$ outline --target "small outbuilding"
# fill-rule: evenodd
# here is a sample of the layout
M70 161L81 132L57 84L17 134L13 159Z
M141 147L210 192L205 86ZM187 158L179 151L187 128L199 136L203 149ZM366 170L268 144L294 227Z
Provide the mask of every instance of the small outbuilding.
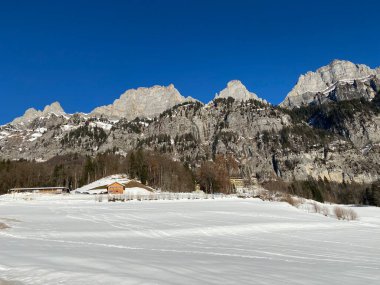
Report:
M117 182L115 182L107 186L107 190L109 194L123 194L125 189L125 185L122 184Z
M35 193L54 194L58 194L69 193L70 191L70 189L66 187L35 187L33 188L13 188L8 190L9 193Z
M235 189L242 188L244 188L244 179L243 179L240 177L232 177L230 178L230 182L234 187Z

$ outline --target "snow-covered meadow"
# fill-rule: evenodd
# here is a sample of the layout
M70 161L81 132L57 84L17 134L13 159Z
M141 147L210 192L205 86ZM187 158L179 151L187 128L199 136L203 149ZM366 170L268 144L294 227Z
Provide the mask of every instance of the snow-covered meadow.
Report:
M17 200L0 198L0 222L11 228L0 229L0 280L18 281L24 284L379 284L380 276L380 208L367 207L355 208L360 218L356 221L342 221L296 208L282 202L268 202L257 199L236 199L157 201L133 201L122 203L96 202L92 200L62 199L58 195L56 199Z

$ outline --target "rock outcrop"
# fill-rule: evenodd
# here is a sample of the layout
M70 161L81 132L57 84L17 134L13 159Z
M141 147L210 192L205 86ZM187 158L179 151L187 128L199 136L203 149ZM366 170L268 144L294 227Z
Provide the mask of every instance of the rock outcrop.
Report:
M221 91L219 92L221 93L216 94L214 99L231 97L238 101L244 101L252 99L266 103L268 103L266 101L258 97L256 94L249 91L247 89L239 80L233 80L229 82L228 81L227 87Z
M22 123L24 124L32 121L37 118L39 118L53 114L57 116L65 115L66 114L59 102L55 102L50 105L48 105L41 111L42 110L37 110L33 108L29 108L24 114L24 115L15 119L10 123L14 125Z
M296 85L280 105L283 107L292 108L315 103L323 103L330 100L335 101L346 100L362 97L368 99L372 99L380 89L380 77L379 68L372 69L365 65L352 63L352 62L340 60L335 60L328 65L320 68L315 72L309 72L304 75L301 75Z
M129 120L132 120L137 117L153 117L174 106L181 103L194 100L190 97L186 98L182 96L174 86L172 83L168 86L155 86L148 88L131 89L126 91L119 99L115 100L113 104L96 108L90 113L93 115L102 115L111 118L117 118L115 119L125 118Z

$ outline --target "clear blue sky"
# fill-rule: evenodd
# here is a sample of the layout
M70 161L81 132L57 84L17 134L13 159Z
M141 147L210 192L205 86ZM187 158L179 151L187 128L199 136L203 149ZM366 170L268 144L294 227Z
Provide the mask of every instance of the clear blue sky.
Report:
M20 1L2 1L0 12L0 123L5 123L22 114L29 107L41 108L54 101L59 101L67 112L83 111L88 112L97 106L110 103L127 89L143 86L174 84L184 96L192 96L206 103L232 79L239 79L253 92L275 104L281 102L301 74L327 64L335 58L345 59L375 67L380 65L380 5L378 1L291 1L239 1L187 1L183 0L87 1Z

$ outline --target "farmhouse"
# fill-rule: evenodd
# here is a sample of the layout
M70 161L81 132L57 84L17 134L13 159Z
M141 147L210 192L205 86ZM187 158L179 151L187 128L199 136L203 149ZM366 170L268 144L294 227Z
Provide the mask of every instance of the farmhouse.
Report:
M13 188L8 190L8 193L36 193L55 194L59 194L68 193L70 192L69 188L65 187L35 187L33 188Z

